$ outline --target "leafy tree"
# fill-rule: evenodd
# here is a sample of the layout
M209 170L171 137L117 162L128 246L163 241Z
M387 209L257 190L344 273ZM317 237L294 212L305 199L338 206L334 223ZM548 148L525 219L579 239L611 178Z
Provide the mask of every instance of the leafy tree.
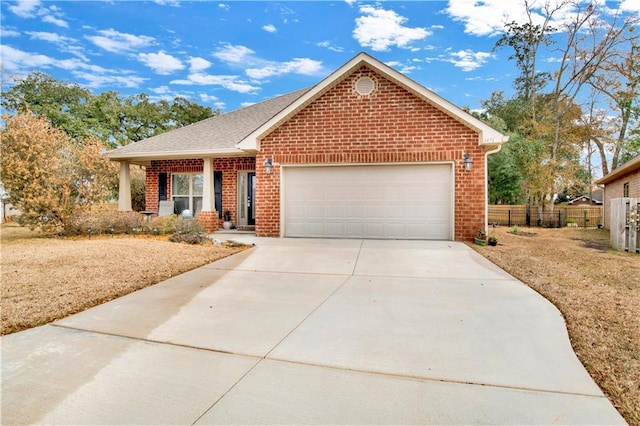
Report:
M4 115L5 127L2 131L2 144L0 148L0 158L2 162L0 177L6 189L10 194L13 204L22 211L21 220L32 228L39 228L45 231L53 231L63 229L71 217L89 206L93 202L100 201L113 194L117 181L117 166L102 155L103 145L97 138L86 138L83 145L78 144L64 131L54 127L46 118L37 116L30 112L22 112L12 117Z
M53 126L63 130L79 143L91 136L96 136L108 147L116 147L139 141L172 129L184 126L218 114L219 112L177 96L171 102L163 100L155 103L145 93L124 97L114 90L95 95L76 84L68 84L57 80L41 72L34 72L20 80L2 95L1 104L11 114L28 111L38 116L47 117Z
M1 104L7 111L17 113L25 113L29 111L38 116L47 117L53 127L60 128L73 138L84 138L90 135L89 130L83 120L85 105L92 95L89 91L76 84L66 84L51 77L41 72L35 71L2 94Z

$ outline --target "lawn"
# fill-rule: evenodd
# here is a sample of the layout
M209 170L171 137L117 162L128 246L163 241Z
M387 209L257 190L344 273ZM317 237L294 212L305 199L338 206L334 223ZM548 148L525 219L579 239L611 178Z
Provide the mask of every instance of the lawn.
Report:
M640 255L609 250L609 232L605 230L520 228L521 235L511 234L512 229L498 228L489 233L497 235L499 243L497 247L487 247L473 246L473 248L496 264L524 282L553 303L563 313L574 350L591 375L630 425L640 425Z
M0 275L2 284L0 300L2 335L19 331L59 319L167 279L171 277L246 249L247 245L234 247L214 244L196 245L169 242L167 237L142 236L86 237L69 239L42 236L14 224L2 224L0 239L1 248Z

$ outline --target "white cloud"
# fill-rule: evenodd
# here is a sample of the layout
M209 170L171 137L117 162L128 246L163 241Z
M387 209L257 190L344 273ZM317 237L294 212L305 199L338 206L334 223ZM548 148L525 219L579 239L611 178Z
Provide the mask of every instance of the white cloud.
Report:
M277 28L273 25L271 24L267 24L262 27L262 31L263 30L270 33L275 33L277 32Z
M464 22L466 33L478 36L495 35L503 32L505 23L513 21L524 22L527 18L526 12L522 2L518 1L491 0L487 0L480 2L473 0L449 0L448 6L444 11L456 21Z
M154 88L150 88L149 90L154 93L162 95L170 93L170 90L168 86L165 85Z
M258 80L267 78L272 76L276 76L291 73L305 75L317 75L322 69L322 63L323 62L306 58L295 58L291 61L283 62L272 62L260 68L250 68L246 70L246 74L250 77Z
M56 33L49 32L35 31L27 31L26 33L32 38L30 39L50 42L55 44L62 45L73 42L76 42L77 40L72 38L60 35Z
M408 74L412 72L413 71L420 69L421 68L415 65L408 65L401 63L403 62L395 61L388 61L390 62L386 62L386 65L396 69L400 72L404 74Z
M28 34L32 40L38 40L52 43L58 46L61 51L71 53L86 62L90 62L84 52L85 48L77 42L78 40L70 37L62 36L58 33L35 31L29 31L25 33Z
M18 0L13 4L9 5L8 8L11 12L23 18L31 18L35 17L41 3L40 0Z
M316 46L326 48L332 51L337 52L339 53L344 52L344 48L334 45L331 42L327 41L324 41L316 43Z
M226 11L229 11L231 9L230 5L222 3L219 3L218 6L221 10L222 9Z
M169 6L178 7L180 6L180 4L179 0L154 0L154 3L164 6L165 5Z
M240 105L243 107L247 107L257 104L254 102L242 102Z
M203 92L199 94L200 99L206 102L214 102L219 100L219 98L213 95L211 95Z
M627 12L632 12L639 13L640 15L640 0L622 0L622 1L619 6L620 10Z
M252 56L255 52L245 46L237 45L226 44L221 48L220 48L213 53L213 56L227 63L236 64L246 64L250 61Z
M129 71L123 70L105 69L105 68L87 63L76 58L66 59L61 59L53 58L49 56L20 50L6 45L0 45L0 54L3 59L3 66L5 70L18 73L27 73L35 69L39 69L58 68L70 71L76 77L86 81L88 87L95 88L105 85L131 87L137 87L147 79L132 75Z
M154 38L149 36L128 34L119 32L113 29L97 31L101 35L91 36L84 36L90 41L97 46L110 52L119 53L130 51L150 45L154 42Z
M20 36L20 32L14 30L8 29L4 28L0 28L0 36L3 37L15 37Z
M253 79L258 80L290 73L304 75L316 75L321 73L322 69L322 62L307 58L295 58L290 61L280 62L263 59L255 55L255 52L245 46L226 44L212 55L231 66L244 68L246 75Z
M261 88L252 85L238 76L228 75L213 75L202 73L191 73L187 79L173 80L170 84L187 85L203 85L220 86L228 90L229 90L241 93L250 93L258 91Z
M132 75L99 75L94 73L78 72L72 73L78 78L85 80L88 87L97 88L104 86L117 86L129 88L138 88L148 79Z
M174 72L185 68L184 64L178 59L171 55L167 54L162 50L157 53L142 53L138 55L138 59L147 66L152 69L158 74L163 75L168 75Z
M203 58L199 57L191 57L189 60L190 67L190 71L192 72L196 72L203 71L209 68L212 64L207 60Z
M357 1L358 0L344 0L349 6L353 6Z
M65 28L68 28L69 26L67 22L59 18L55 17L51 15L47 15L43 16L42 21L45 22L50 23L57 26Z
M468 49L464 50L457 51L449 54L453 57L447 61L462 69L462 70L466 72L472 71L480 67L486 63L488 59L492 57L492 54L487 52L474 52Z
M0 45L0 51L2 59L2 66L7 71L20 71L31 68L50 67L54 65L55 61L54 59L45 55L22 51L3 44L4 45Z
M396 11L377 8L370 5L360 6L359 12L364 15L356 18L356 27L353 32L353 37L364 47L369 47L376 51L387 51L390 47L395 46L402 48L410 48L411 43L417 41L422 40L433 33L424 28L413 28L402 25L407 22L407 18L397 14Z

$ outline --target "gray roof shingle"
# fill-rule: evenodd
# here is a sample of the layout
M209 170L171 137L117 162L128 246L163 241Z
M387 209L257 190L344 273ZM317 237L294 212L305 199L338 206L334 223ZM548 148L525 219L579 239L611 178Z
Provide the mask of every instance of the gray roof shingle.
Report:
M109 152L108 157L114 160L121 159L151 159L155 157L159 158L178 151L193 153L230 152L242 152L235 147L241 140L265 123L282 110L309 91L311 87L303 89L237 110L216 116L131 144Z

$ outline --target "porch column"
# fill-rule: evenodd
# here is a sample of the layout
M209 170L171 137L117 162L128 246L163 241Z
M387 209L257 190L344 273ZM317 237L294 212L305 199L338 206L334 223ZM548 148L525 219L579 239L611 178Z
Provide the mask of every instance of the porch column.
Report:
M209 232L214 232L218 227L218 216L215 210L214 181L213 158L204 158L203 175L203 192L202 207L197 217L199 224L205 228Z
M214 181L213 158L204 158L203 179L203 202L201 211L215 211L214 198Z
M120 162L119 185L118 207L118 211L132 211L131 190L130 166L127 161Z

